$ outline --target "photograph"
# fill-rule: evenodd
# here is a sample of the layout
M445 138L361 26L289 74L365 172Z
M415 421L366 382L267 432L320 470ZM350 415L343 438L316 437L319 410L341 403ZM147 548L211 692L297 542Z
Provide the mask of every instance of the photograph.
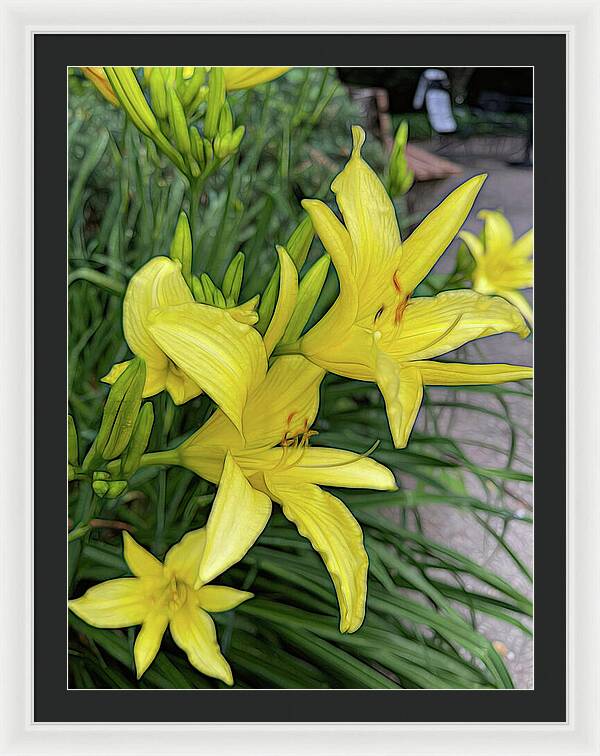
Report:
M212 689L228 704L234 690L535 690L533 456L534 248L534 67L68 66L63 76L68 95L67 291L52 292L68 306L67 531L47 547L68 565L65 629L69 690Z

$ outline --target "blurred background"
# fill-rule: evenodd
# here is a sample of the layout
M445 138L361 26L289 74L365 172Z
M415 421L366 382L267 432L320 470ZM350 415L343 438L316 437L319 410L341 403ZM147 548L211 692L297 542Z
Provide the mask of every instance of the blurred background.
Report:
M396 131L402 120L408 123L407 161L415 182L395 203L403 239L458 183L485 171L489 176L464 227L480 234L479 209L503 210L518 237L532 226L532 70L523 68L375 69L297 68L267 85L229 95L236 119L248 127L238 156L210 180L201 198L201 221L194 226L195 261L219 284L228 261L241 249L247 258L242 300L262 291L276 266L275 244L285 244L301 216L300 200L317 197L336 207L329 186L351 153L350 125L359 123L368 131L363 156L384 179ZM319 422L319 444L344 434L344 445L360 452L381 440L373 457L394 467L402 489L385 515L398 521L404 534L390 538L382 554L398 547L400 558L420 567L419 580L427 575L428 589L389 569L397 587L418 602L439 607L439 593L451 601L472 627L492 642L511 674L515 687L532 688L531 598L532 594L532 405L530 383L451 390L428 389L409 448L399 453L391 447L380 395L371 384L360 384L353 395L343 393L349 386L329 375L324 384ZM69 402L83 448L94 439L107 388L100 381L114 363L128 357L121 329L122 296L130 276L151 256L167 254L185 191L184 180L167 162L153 159L143 138L126 122L122 111L103 100L77 68L69 69ZM172 470L161 490L156 479L136 477L124 497L104 505L101 516L135 524L137 539L151 539L154 502L159 491L167 494L174 515L165 532L171 544L182 534L176 528L202 524L211 490ZM84 538L69 544L71 592L98 580L122 574L119 533L99 524ZM532 340L508 334L482 339L459 350L463 361L532 364ZM81 627L72 636L73 682L77 687L114 686ZM202 396L175 413L167 401L155 409L170 420L167 432L152 439L151 449L174 443L198 426L210 408ZM309 632L300 653L281 624L255 625L251 636L272 652L274 639L281 644L281 670L288 669L290 648L305 661L319 650ZM241 686L282 685L267 669L247 671L248 638L226 627ZM362 522L367 538L384 540L386 528L364 525L379 500L377 493L341 495ZM387 618L392 629L428 648L446 648L447 635ZM430 292L444 288L452 274L461 245L456 239L428 278ZM364 684L345 672L321 672L332 659L331 648L319 660L318 686L358 687ZM434 687L406 665L388 675L402 687ZM338 290L332 269L309 325L316 321L330 305ZM259 542L273 554L289 531L275 520ZM381 673L383 664L376 653L350 647L356 658ZM242 582L256 568L249 558L234 576ZM319 240L314 239L306 267L324 253ZM180 668L193 687L207 682L190 679L186 664ZM284 547L305 555L301 541ZM373 570L369 591L374 595L378 579ZM82 495L75 486L71 492L74 507ZM97 632L96 643L114 641ZM373 621L381 621L375 607L369 608Z

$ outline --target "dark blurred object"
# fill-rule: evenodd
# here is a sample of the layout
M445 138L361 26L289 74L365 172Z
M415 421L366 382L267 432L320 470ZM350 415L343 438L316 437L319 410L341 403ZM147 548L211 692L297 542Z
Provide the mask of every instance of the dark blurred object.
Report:
M468 108L475 113L495 114L517 113L528 115L528 130L525 154L514 164L531 165L533 96L533 73L531 68L522 67L504 68L456 68L434 69L412 68L381 68L337 68L339 79L352 88L381 88L387 91L390 114L409 113L425 105L429 122L433 131L440 134L446 134L456 130L451 128L454 118L450 110L453 104Z

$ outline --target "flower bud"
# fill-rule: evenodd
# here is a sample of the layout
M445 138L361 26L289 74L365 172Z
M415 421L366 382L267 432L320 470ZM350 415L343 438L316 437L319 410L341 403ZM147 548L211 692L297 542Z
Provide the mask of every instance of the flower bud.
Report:
M406 157L406 147L408 139L408 125L406 121L402 121L396 132L393 148L390 157L388 166L389 176L389 191L392 196L401 196L407 193L414 181L414 173L409 169Z
M222 285L222 291L228 306L236 305L238 301L242 283L244 269L245 257L242 252L238 252L231 261L224 275Z
M222 108L225 102L225 77L223 68L219 67L212 67L209 73L209 85L207 109L204 121L204 134L207 139L212 140L216 135Z
M175 90L171 88L168 92L168 112L169 122L174 138L175 143L180 152L186 155L191 154L191 145L187 122L183 107L179 99Z
M307 215L298 225L290 237L286 249L295 264L297 270L300 271L305 262L314 237L314 230L310 219ZM279 265L278 263L261 297L259 308L259 320L256 326L260 333L264 334L271 320L276 305L279 283Z
M330 266L330 256L324 253L311 267L300 281L296 305L282 338L281 343L292 343L298 339L310 317L324 285Z
M192 244L191 231L188 219L186 213L181 210L173 239L170 248L169 254L172 259L180 262L182 275L189 287L192 288Z
M229 104L225 101L220 113L218 127L218 133L223 136L231 134L233 130L233 115Z
M140 358L135 358L118 378L112 386L105 405L101 426L95 442L97 451L103 459L107 460L119 457L129 442L141 404L146 375L145 362Z
M76 428L72 416L68 414L67 418L68 434L68 459L69 465L77 467L78 463L79 454L78 451L78 441Z
M152 106L157 116L161 119L166 119L168 115L167 93L163 76L159 67L153 67L149 79L149 87Z
M109 483L105 481L93 481L92 488L95 494L100 498L104 498L109 490Z
M127 479L136 472L139 466L141 458L146 449L152 429L154 420L154 412L152 402L145 402L142 406L135 423L131 438L121 458L121 475Z

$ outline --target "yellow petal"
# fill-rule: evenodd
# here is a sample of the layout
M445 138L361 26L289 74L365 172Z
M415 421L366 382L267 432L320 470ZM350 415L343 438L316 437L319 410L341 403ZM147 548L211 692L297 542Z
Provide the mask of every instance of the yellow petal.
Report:
M468 231L463 231L459 233L459 237L463 240L471 253L476 263L479 263L482 259L484 255L484 248L481 239L476 235Z
M513 289L509 290L502 290L497 293L507 300L519 310L527 322L533 327L533 310L529 302L521 292Z
M362 488L368 488L380 490L397 490L393 473L384 466L374 460L350 451L321 447L309 447L301 451L298 463L285 472L286 478L303 483L311 483L328 486ZM276 448L264 453L265 464L275 467L281 459L283 450Z
M359 628L364 618L367 583L368 557L364 548L361 528L347 507L338 499L315 485L286 480L283 474L266 476L266 483L276 499L281 505L285 516L296 524L299 532L308 539L321 556L333 581L340 608L340 632L353 632Z
M404 312L398 333L393 342L386 343L386 350L397 360L414 360L435 357L451 351L472 340L499 333L513 332L525 339L530 331L518 310L501 297L483 295L471 290L455 290L441 293L433 297L418 297L410 300Z
M163 566L161 562L148 551L135 541L133 537L126 531L123 532L124 558L132 574L138 577L161 577L163 574Z
M531 229L514 242L511 252L511 254L517 257L526 258L530 257L533 252L533 244L534 240L533 229Z
M89 624L101 628L121 628L141 624L150 610L151 606L143 589L141 580L137 578L120 578L101 583L89 589L81 598L69 601L69 608L79 617Z
M424 219L403 244L397 277L403 290L411 293L425 277L456 235L469 213L486 176L480 175L466 181L454 191Z
M168 391L175 404L180 405L185 403L201 393L201 388L181 370L171 363L166 373L166 379L163 387Z
M254 325L259 321L259 316L256 310L260 300L260 295L255 295L253 298L239 305L225 309L236 321L250 325Z
M156 395L165 389L166 383L168 376L168 368L162 369L146 369L146 378L143 391L143 397L148 397ZM112 385L127 368L132 360L116 363L111 369L108 374L101 378L101 381Z
M155 342L173 362L182 371L215 401L241 432L242 426L242 412L251 389L263 379L266 373L266 358L264 346L258 332L251 327L236 321L223 309L197 303L168 307L164 307L153 312L149 319L149 330Z
M531 378L533 374L533 369L529 367L506 364L466 364L428 360L411 363L420 371L424 385L458 386L463 385L483 385L501 383Z
M174 641L187 655L191 664L202 673L221 680L229 685L233 685L233 677L229 665L220 650L213 621L205 611L187 602L182 608L175 613L170 622L170 630Z
M508 253L513 243L513 233L511 225L505 216L499 211L482 210L478 213L478 217L484 220L484 239L486 254L501 257Z
M354 269L361 300L364 296L363 286L380 290L384 280L392 287L392 272L401 249L401 241L393 204L385 188L375 173L361 157L361 148L365 140L365 132L360 126L352 126L353 148L351 157L343 170L332 183L332 189L336 195L336 200L344 219L344 223L352 240L354 259Z
M200 528L185 534L182 539L167 552L165 559L165 569L169 574L186 583L190 586L193 586L197 576L200 563L204 552L206 541L206 528Z
M280 267L279 288L277 303L271 320L264 336L264 345L267 355L270 356L273 350L282 337L295 308L298 294L298 273L294 262L283 247L277 246Z
M126 340L133 353L145 359L147 371L167 369L168 359L149 333L148 326L148 316L156 308L193 302L193 297L182 276L180 264L166 257L154 257L133 275L128 285L123 304L123 327Z
M102 67L81 67L81 70L89 81L91 81L104 98L114 106L119 107L119 102Z
M415 367L409 364L402 365L395 362L382 352L377 355L376 372L376 380L385 401L387 416L395 448L404 448L407 444L421 404L423 395L423 385L420 371Z
M287 66L273 67L238 67L230 66L224 68L225 87L228 91L232 91L246 88L250 88L277 78L288 71L291 67Z
M271 501L264 493L254 490L230 454L226 458L220 483L206 527L206 546L196 574L196 588L208 582L242 559L265 528L271 513Z
M134 648L134 656L137 678L139 680L155 658L159 650L163 636L168 624L168 617L166 613L156 611L149 614L144 621L135 641Z
M253 597L254 593L238 590L230 587L215 585L205 585L198 590L196 594L200 607L206 611L215 613L228 611L235 608L243 602Z

